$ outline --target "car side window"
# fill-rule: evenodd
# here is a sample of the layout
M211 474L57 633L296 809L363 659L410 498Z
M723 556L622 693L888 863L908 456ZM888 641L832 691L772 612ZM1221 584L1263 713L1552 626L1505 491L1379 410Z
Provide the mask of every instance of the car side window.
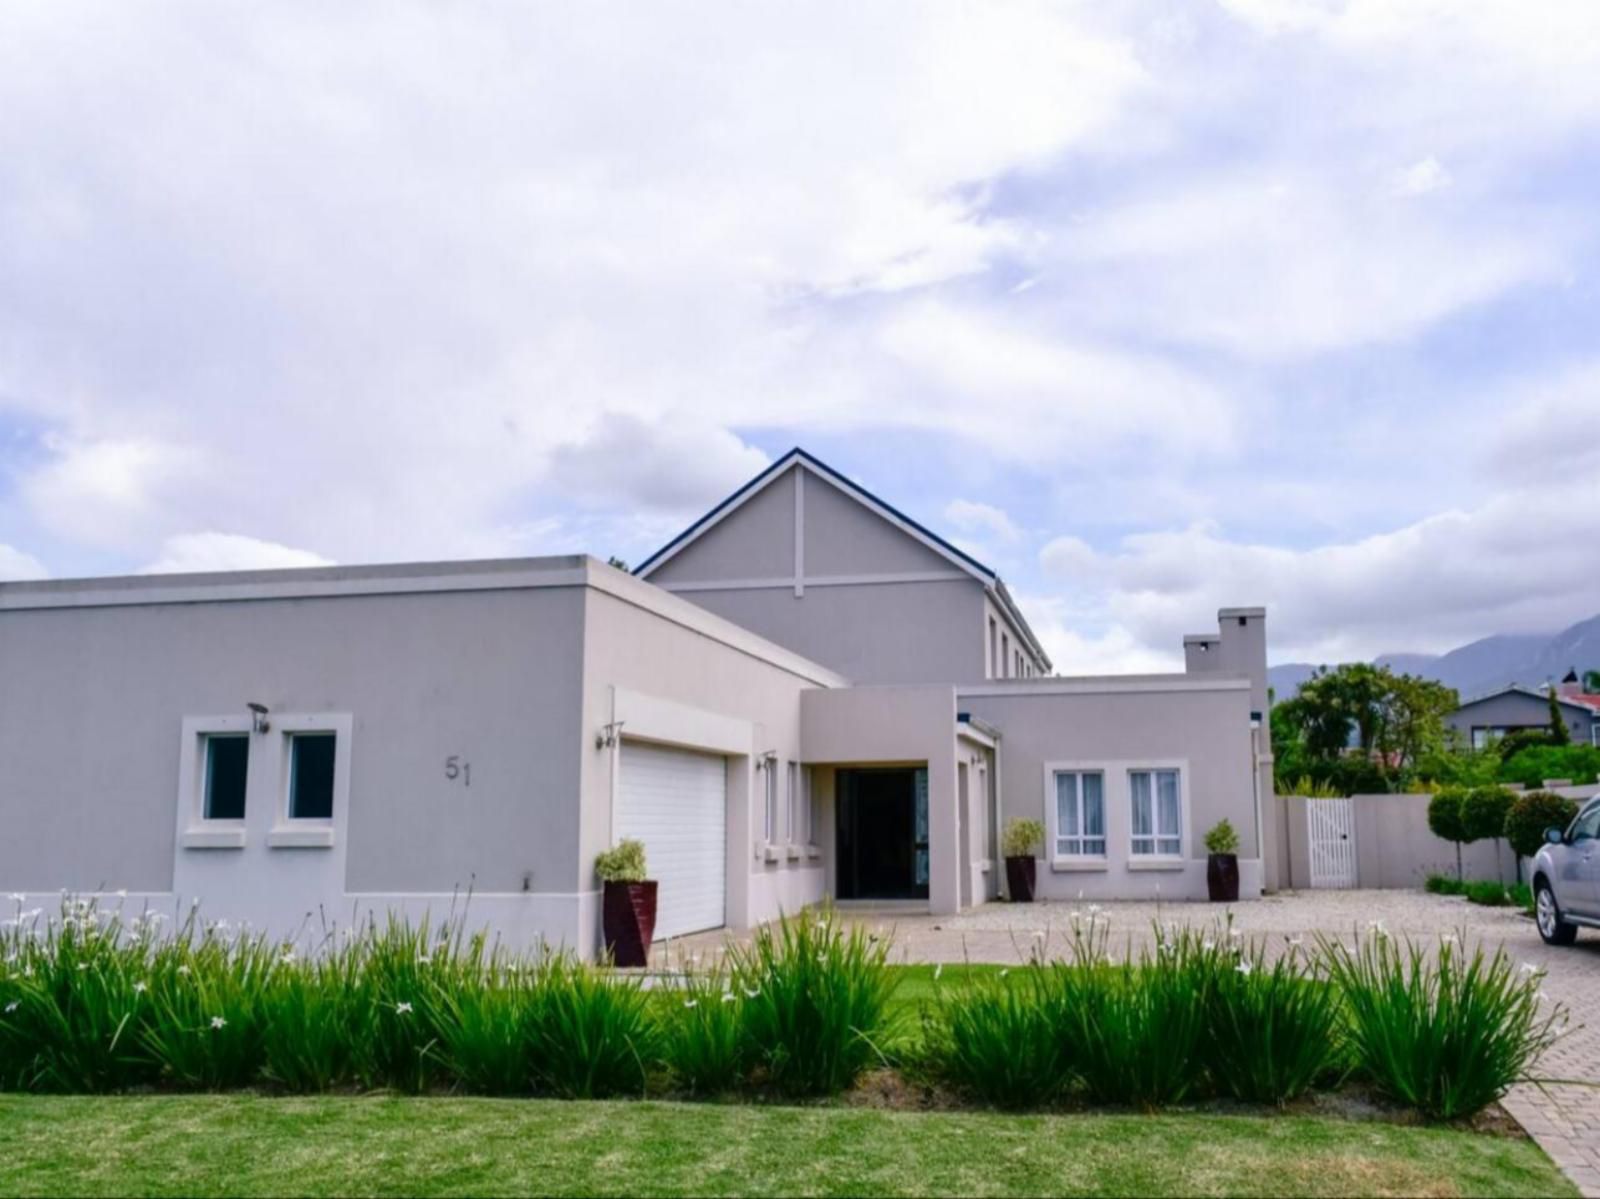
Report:
M1574 842L1586 839L1593 839L1600 835L1600 805L1596 805L1581 813L1574 825L1571 838Z

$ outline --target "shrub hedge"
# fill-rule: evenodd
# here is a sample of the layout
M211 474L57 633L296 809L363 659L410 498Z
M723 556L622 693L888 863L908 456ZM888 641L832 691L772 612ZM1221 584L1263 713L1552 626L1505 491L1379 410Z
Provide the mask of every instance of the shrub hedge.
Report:
M554 953L513 955L460 928L388 922L330 936L310 950L192 918L174 932L149 915L128 919L70 899L58 918L20 912L0 930L0 1089L100 1093L137 1088L219 1090L258 1086L294 1093L351 1088L584 1098L665 1091L835 1096L877 1063L936 1078L980 1102L1010 1108L1046 1107L1067 1097L1150 1109L1212 1094L1277 1104L1354 1074L1434 1118L1455 1118L1501 1095L1556 1035L1561 1009L1541 1007L1538 973L1445 939L1435 951L1399 947L1378 928L1347 949L1336 942L1282 945L1274 955L1226 925L1207 931L1159 927L1150 949L1115 954L1103 916L1077 919L1068 956L937 986L922 1011L923 1038L892 1047L890 942L839 922L825 909L778 922L708 967L644 979Z

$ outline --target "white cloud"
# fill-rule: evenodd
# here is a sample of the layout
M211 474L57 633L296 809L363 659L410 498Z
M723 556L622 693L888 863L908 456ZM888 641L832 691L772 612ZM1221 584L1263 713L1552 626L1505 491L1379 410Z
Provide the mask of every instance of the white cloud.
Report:
M1403 196L1421 196L1448 186L1452 181L1449 172L1436 158L1428 156L1397 172L1394 183L1395 194Z
M676 513L702 511L768 466L767 456L725 430L708 426L688 414L648 423L628 414L604 413L574 443L557 447L551 454L549 482L580 501L614 507L619 503Z
M944 518L956 528L968 532L984 533L1006 544L1014 543L1021 538L1021 531L1003 509L981 502L955 498L944 508Z
M48 573L42 563L33 557L8 545L0 544L0 581L21 581L42 579L48 577Z
M1126 536L1113 551L1087 556L1084 547L1054 542L1042 554L1042 566L1065 587L1091 580L1085 598L1096 612L1124 623L1147 648L1175 645L1184 632L1201 631L1217 607L1265 604L1273 659L1324 662L1368 658L1386 650L1442 651L1491 632L1551 632L1597 611L1593 547L1600 539L1600 479L1575 480L1556 495L1539 487L1505 493L1472 510L1448 511L1397 529L1353 541L1296 548L1231 540L1212 524ZM1559 523L1549 520L1553 502L1565 516Z
M168 537L162 543L159 556L140 571L148 574L297 568L333 565L332 561L312 552L242 535L213 532L196 532Z

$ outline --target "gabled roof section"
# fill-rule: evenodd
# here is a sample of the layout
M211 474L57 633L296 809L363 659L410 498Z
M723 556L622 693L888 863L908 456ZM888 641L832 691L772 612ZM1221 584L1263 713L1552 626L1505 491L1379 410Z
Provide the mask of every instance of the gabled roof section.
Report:
M795 447L706 513L635 568L634 573L643 580L785 474L792 467L799 467L822 479L982 583L994 597L1028 643L1029 649L1050 669L1048 657L995 571L800 447Z
M1509 694L1522 694L1548 704L1549 695L1547 691L1516 683L1511 683L1492 691L1484 693L1462 701L1457 711ZM1589 715L1597 715L1596 705L1600 705L1600 696L1582 695L1573 696L1557 693L1556 698L1559 705L1584 712Z

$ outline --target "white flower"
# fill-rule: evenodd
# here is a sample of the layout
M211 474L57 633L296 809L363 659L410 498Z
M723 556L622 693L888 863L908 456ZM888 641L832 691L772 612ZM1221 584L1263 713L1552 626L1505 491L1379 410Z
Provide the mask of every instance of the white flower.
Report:
M407 1014L412 1013L413 1009L412 1003L405 1001L401 1001L396 1004L396 1014Z
M122 899L127 898L128 893L126 889L119 889L115 894L117 898Z
M214 1030L219 1030L225 1027L227 1022L222 1016L215 1016L211 1018L210 1027Z
M941 977L943 968L943 963L936 964L936 966L933 977L936 982Z
M1249 960L1241 959L1235 968L1237 972L1247 977L1252 971L1253 967Z
M1236 928L1229 928L1228 933L1230 939L1238 939L1242 938L1242 931Z
M84 962L77 963L77 969L80 971L85 971L89 969L89 964Z
M1202 942L1202 947L1203 951L1210 952L1215 948L1215 943L1208 939Z
M737 1001L736 1000L736 996L730 992L724 992L721 996L721 1002L725 1004Z
M14 892L9 895L10 899L20 904L26 900L26 893Z
M1003 968L999 973L999 977L1003 978L1007 976L1010 972L1009 968Z
M423 955L418 957L417 961L419 965L424 966L430 965L432 960L431 956Z
M188 976L191 972L190 967L186 964L180 964L176 969L176 973L183 976Z
M1521 970L1524 974L1531 975L1538 973L1539 968L1534 964L1530 962L1523 962L1520 967Z
M1304 945L1304 940L1302 936L1289 937L1287 943L1291 949L1297 949Z
M20 1001L14 1000L6 1005L5 1010L6 1014L10 1014L16 1011L20 1006Z
M683 1003L684 1009L693 1009L697 1007L697 1001L693 999L686 999Z
M744 988L744 993L746 997L752 999L757 997L761 994L759 988Z
M144 994L148 989L148 983L142 980L136 982L133 986L133 990L135 994Z

